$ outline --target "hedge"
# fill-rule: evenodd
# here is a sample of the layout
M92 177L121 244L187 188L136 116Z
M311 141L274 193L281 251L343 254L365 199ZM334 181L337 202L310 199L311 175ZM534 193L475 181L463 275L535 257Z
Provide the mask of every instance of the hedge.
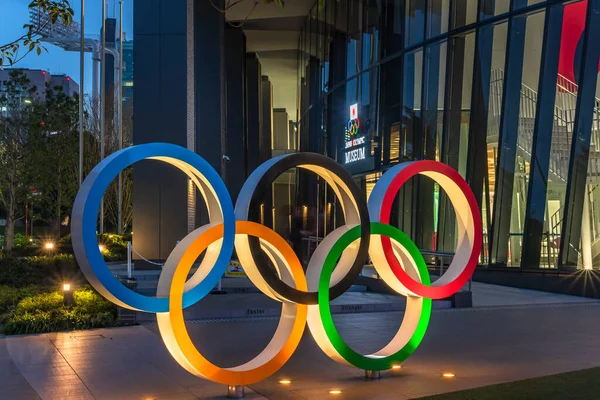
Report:
M76 261L72 255L59 254L61 255L50 256L20 257L6 256L0 259L0 285L5 285L20 288L32 285L52 286L55 287L65 282L83 282L82 275Z
M50 332L79 329L87 329L116 326L120 324L118 319L116 306L102 297L90 288L77 289L73 294L73 306L64 306L62 292L57 291L26 297L19 301L15 308L1 318L0 323L4 324L3 330L6 335Z

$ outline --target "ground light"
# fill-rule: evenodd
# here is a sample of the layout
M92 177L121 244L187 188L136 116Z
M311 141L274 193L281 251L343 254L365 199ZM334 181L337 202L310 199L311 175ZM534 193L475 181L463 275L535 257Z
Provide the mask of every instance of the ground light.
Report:
M455 377L454 373L452 373L446 372L448 373L443 373L442 377L443 376L445 378L453 378Z
M583 267L585 268L583 269L588 270L592 270L592 267L588 265L587 265Z
M54 243L50 242L46 242L44 246L45 249L48 250L53 250L54 248Z
M392 368L394 370L399 370L401 369L401 365L393 365Z
M100 252L103 253L105 250L106 249L104 245L99 245L98 247Z
M73 304L73 292L71 289L71 285L68 283L64 283L63 286L63 302L65 306L69 306Z
M342 391L337 389L333 389L335 390L331 390L330 389L329 394L334 395L338 395L342 394Z
M287 379L283 379L278 382L283 385L287 385L291 384L291 380Z

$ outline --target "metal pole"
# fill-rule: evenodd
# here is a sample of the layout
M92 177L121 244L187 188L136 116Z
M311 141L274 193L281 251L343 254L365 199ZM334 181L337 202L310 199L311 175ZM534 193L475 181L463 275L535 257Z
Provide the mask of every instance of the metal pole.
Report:
M25 205L25 236L26 238L29 237L28 232L28 203L26 200Z
M317 189L316 198L316 241L317 239L316 245L320 244L319 243L319 222L320 202L319 200L320 196L320 185L318 182L316 188Z
M79 171L78 182L81 186L83 179L83 146L84 124L84 77L85 73L84 68L84 49L85 44L84 21L84 4L85 0L81 0L81 12L80 16L81 20L80 25L80 65L79 110Z
M104 143L106 126L105 115L105 100L106 92L105 88L106 82L106 31L106 0L102 0L102 14L101 47L101 54L100 99L100 160L103 160L104 156ZM100 208L100 226L99 230L100 234L104 234L104 202L102 197Z
M131 279L132 275L132 246L131 242L127 242L127 270L128 278Z
M100 58L99 59L100 55L97 48L92 53L93 70L92 83L92 103L93 116L95 117L99 115L98 106L99 102L99 98L98 94L99 90L98 86L98 66ZM95 124L94 128L97 133L98 126L97 124L98 118L94 118L94 122Z
M122 96L123 86L122 82L123 72L123 1L119 1L119 24L120 28L119 41L119 71L118 104L118 123L119 149L123 149L123 100ZM118 222L117 233L122 235L122 172L120 172L118 178Z

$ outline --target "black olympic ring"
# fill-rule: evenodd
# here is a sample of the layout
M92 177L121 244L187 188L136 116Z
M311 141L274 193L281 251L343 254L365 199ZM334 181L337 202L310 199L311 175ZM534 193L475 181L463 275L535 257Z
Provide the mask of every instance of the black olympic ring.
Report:
M295 153L278 157L266 162L251 174L241 190L235 207L236 219L241 220L249 220L251 214L258 220L261 201L277 177L286 171L295 167L311 170L329 183L336 180L341 184L342 188L334 189L342 205L346 224L360 224L360 243L352 266L344 276L330 288L330 299L334 299L340 296L350 288L363 268L368 255L370 239L370 220L367 205L359 188L352 176L344 167L332 159L318 153ZM260 239L253 237L249 237L248 242L251 253L257 268L271 289L280 296L298 304L318 304L318 292L305 292L294 288L285 283L267 261L261 248Z

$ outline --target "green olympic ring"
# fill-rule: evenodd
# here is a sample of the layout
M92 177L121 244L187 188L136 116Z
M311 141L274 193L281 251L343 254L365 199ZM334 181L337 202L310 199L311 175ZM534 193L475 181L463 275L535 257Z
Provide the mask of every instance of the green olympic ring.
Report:
M432 306L432 300L428 298L414 297L407 297L406 313L401 328L392 340L392 342L379 352L365 356L358 353L349 347L340 336L333 322L329 301L329 285L332 273L343 251L353 242L360 238L360 226L356 226L342 235L333 246L326 258L321 271L318 288L318 310L325 333L331 345L335 351L341 357L340 361L353 365L364 370L379 371L391 369L394 365L405 361L416 349L424 337L430 318ZM393 226L377 222L370 222L371 234L389 237L407 251L414 260L422 284L430 285L430 279L426 264L418 248L408 236ZM420 303L411 310L409 302ZM407 318L412 319L405 324Z

